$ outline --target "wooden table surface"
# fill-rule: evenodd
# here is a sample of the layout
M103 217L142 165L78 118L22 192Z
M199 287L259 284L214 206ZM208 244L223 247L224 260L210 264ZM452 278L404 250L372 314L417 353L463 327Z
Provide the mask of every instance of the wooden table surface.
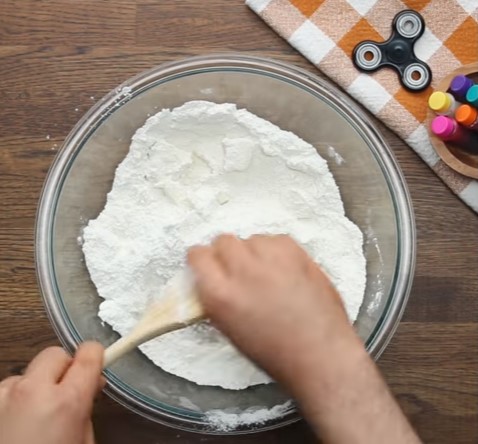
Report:
M59 343L45 315L35 277L33 238L36 206L44 178L59 146L78 119L97 99L129 77L161 63L189 56L224 51L239 51L289 62L314 71L312 67L238 0L178 1L144 0L0 0L0 267L0 379L20 372L32 356L46 346ZM395 395L426 443L477 443L478 436L478 216L457 199L406 145L381 126L406 176L415 208L418 233L417 269L410 301L402 322L379 364ZM240 443L313 443L314 439L305 424L300 423L277 431L241 437L210 437L180 432L143 420L103 396L97 403L94 419L99 444Z

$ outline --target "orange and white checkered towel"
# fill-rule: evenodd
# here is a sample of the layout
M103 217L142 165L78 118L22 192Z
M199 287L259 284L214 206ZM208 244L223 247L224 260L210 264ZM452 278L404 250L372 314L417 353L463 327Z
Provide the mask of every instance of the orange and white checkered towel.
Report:
M478 212L478 181L470 179L452 170L439 159L428 139L427 126L427 99L434 87L446 74L462 65L478 61L478 0L246 0L246 4L277 32L316 66L372 112L411 146L432 169L465 203ZM432 85L426 90L419 93L411 93L402 87L395 72L388 69L383 69L371 74L360 73L354 66L351 57L354 46L364 40L384 41L390 36L392 22L395 15L405 9L413 9L421 13L426 23L426 30L415 46L416 55L431 67L433 75Z

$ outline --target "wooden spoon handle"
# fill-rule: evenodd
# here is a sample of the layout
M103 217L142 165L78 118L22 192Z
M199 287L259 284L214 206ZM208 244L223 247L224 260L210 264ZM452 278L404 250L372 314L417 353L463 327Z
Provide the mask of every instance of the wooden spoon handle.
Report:
M144 319L127 335L122 337L117 341L111 345L105 350L103 367L104 369L112 365L119 358L139 345L163 334L183 328L198 322L204 319L204 312L198 302L194 300L187 303L189 310L189 318L181 321L173 321L167 317L160 322L150 323L148 318Z
M117 360L124 355L139 345L153 338L161 335L187 326L189 323L183 323L177 322L175 323L168 323L161 327L156 327L153 331L146 329L144 329L140 323L132 332L127 335L122 337L105 350L103 367L104 369L112 365Z
M137 345L132 341L130 336L124 336L110 346L105 350L103 367L104 369L112 365L117 360L122 356L134 348Z
M104 369L112 364L119 358L137 346L160 335L182 328L197 322L204 318L205 314L202 306L192 285L186 274L183 272L175 277L173 283L166 289L160 301L149 307L143 317L132 331L127 335L122 337L105 351L104 360Z

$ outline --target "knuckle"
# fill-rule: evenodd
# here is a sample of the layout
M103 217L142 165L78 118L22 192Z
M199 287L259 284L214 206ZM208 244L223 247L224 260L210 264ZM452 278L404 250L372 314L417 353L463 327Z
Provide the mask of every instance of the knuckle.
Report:
M255 234L251 236L250 236L248 240L249 241L252 243L257 244L261 243L263 241L268 239L269 237L269 236L261 234Z
M68 413L76 412L81 410L82 400L81 394L78 389L71 387L62 387L61 391L56 398L55 406L58 411Z
M101 357L104 350L102 346L98 343L94 342L85 342L79 348L73 365L81 367L82 369L86 369L91 371L97 368L101 363Z
M217 239L219 240L217 241L227 241L225 242L233 241L237 239L236 236L230 233L222 233L224 234L220 234Z
M29 399L33 395L35 391L35 385L31 381L24 377L11 387L11 391L10 391L12 398L21 401Z
M247 243L252 247L254 251L259 252L263 251L269 247L270 247L270 242L272 238L267 237L269 236L259 235L254 235L247 239Z
M75 364L84 370L89 370L96 366L97 364L97 359L95 355L91 354L86 354L86 353L76 360Z
M50 346L45 349L45 351L52 353L64 353L64 350L59 346Z
M277 239L281 244L281 245L291 251L298 252L299 252L303 251L296 241L289 236L284 234L280 234Z
M209 247L201 246L194 246L189 248L187 252L187 256L188 262L193 262L197 259L200 258L203 254L209 250Z
M0 388L10 386L18 381L18 380L22 378L19 376L10 376L1 381L0 382Z
M69 359L70 357L64 349L60 347L56 346L54 347L50 347L45 350L45 352L48 357L51 361L61 361L65 359Z
M233 235L231 234L222 234L218 236L214 242L215 246L219 248L227 248L236 243L238 239Z
M62 357L66 355L66 353L64 349L58 346L47 347L46 352L47 352L52 355Z
M207 311L214 313L221 309L229 309L233 307L234 303L234 296L232 292L225 289L216 289L203 294L202 301Z
M201 292L201 298L204 304L212 304L224 301L228 299L228 292L222 288L218 288L217 286L212 285L205 291Z

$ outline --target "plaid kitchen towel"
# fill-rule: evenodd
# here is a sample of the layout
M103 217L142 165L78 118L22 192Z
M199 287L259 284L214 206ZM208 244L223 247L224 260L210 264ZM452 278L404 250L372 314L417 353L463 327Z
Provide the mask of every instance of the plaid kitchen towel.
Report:
M323 72L341 86L352 96L366 107L411 146L432 169L465 203L478 213L478 181L466 177L452 170L439 159L428 139L427 126L427 99L434 87L446 74L462 65L478 61L478 0L246 0L246 4L268 24ZM426 30L415 46L416 55L431 67L433 74L433 84L421 93L411 93L402 87L395 72L386 68L371 74L360 73L353 65L351 57L354 46L364 40L384 41L390 36L392 22L395 15L405 9L415 9L425 18Z

